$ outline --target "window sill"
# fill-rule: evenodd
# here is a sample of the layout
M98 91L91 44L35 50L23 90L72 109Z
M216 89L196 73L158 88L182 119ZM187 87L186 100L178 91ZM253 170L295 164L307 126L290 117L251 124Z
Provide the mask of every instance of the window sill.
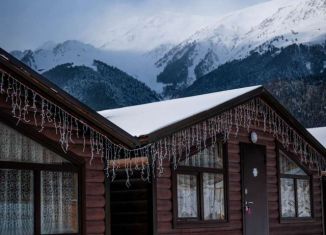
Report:
M301 223L310 223L315 222L315 219L311 217L307 218L281 218L280 221L281 224Z
M173 227L176 229L185 228L192 228L194 229L199 228L197 229L204 228L211 228L224 227L229 224L229 221L225 220L222 220L218 221L177 221L175 222Z

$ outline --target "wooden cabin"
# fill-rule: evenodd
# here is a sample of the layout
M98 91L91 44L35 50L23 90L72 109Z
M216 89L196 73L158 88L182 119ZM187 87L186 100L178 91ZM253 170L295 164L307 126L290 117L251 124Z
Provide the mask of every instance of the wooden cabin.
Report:
M167 235L190 234L194 235L205 234L245 234L249 235L276 234L325 234L325 218L323 210L326 200L322 193L326 189L321 176L325 168L326 151L324 147L280 104L261 86L256 86L191 97L111 110L101 111L102 115L132 135L138 137L143 144L154 143L160 154L152 155L152 161L158 162L155 166L156 176L152 179L150 188L138 176L132 177L131 187L127 188L122 184L126 178L123 174L110 184L111 206L112 219L111 224L112 234L148 234Z
M0 234L66 234L119 235L208 234L248 234L323 234L325 227L323 184L322 177L326 168L326 149L261 86L251 87L106 111L96 113L5 52L0 49Z
M105 185L105 161L103 157L103 146L124 146L131 149L138 145L137 140L107 120L66 93L43 77L36 73L4 51L0 49L0 235L76 234L109 234L109 205L106 200L108 189Z

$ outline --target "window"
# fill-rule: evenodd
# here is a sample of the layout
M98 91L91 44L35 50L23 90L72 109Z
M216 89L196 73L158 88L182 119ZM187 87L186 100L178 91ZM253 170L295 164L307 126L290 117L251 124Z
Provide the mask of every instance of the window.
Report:
M78 234L79 230L79 208L78 168L63 158L32 140L5 125L0 122L0 234L30 235L35 234Z
M226 219L226 209L225 202L226 198L225 181L225 171L223 167L224 163L223 154L223 146L221 142L213 146L205 149L193 155L188 159L181 161L174 173L174 179L175 191L174 193L175 215L174 214L176 224L199 223L203 224L212 222L225 221Z
M279 162L280 184L280 208L282 218L311 218L312 216L311 186L311 180L309 175L296 163L288 156L282 151L279 151Z

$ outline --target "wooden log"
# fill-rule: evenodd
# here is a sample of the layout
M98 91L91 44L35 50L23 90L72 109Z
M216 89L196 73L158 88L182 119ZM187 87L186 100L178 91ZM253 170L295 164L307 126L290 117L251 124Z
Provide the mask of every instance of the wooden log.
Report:
M86 211L86 220L89 221L97 221L104 220L105 218L105 212L104 208L87 208Z
M86 221L86 234L104 234L105 230L105 225L104 221Z
M86 183L86 195L104 195L105 191L105 188L103 183Z

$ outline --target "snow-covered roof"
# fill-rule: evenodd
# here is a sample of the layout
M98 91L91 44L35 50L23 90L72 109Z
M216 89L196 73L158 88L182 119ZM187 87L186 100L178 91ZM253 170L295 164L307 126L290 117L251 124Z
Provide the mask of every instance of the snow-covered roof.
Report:
M316 128L309 128L308 131L322 144L325 148L326 146L326 127L318 127Z
M114 109L100 111L99 114L103 116L133 136L138 136L146 135L192 116L208 110L256 89L262 86L252 86L248 87L223 91L202 95L163 101L146 104Z

